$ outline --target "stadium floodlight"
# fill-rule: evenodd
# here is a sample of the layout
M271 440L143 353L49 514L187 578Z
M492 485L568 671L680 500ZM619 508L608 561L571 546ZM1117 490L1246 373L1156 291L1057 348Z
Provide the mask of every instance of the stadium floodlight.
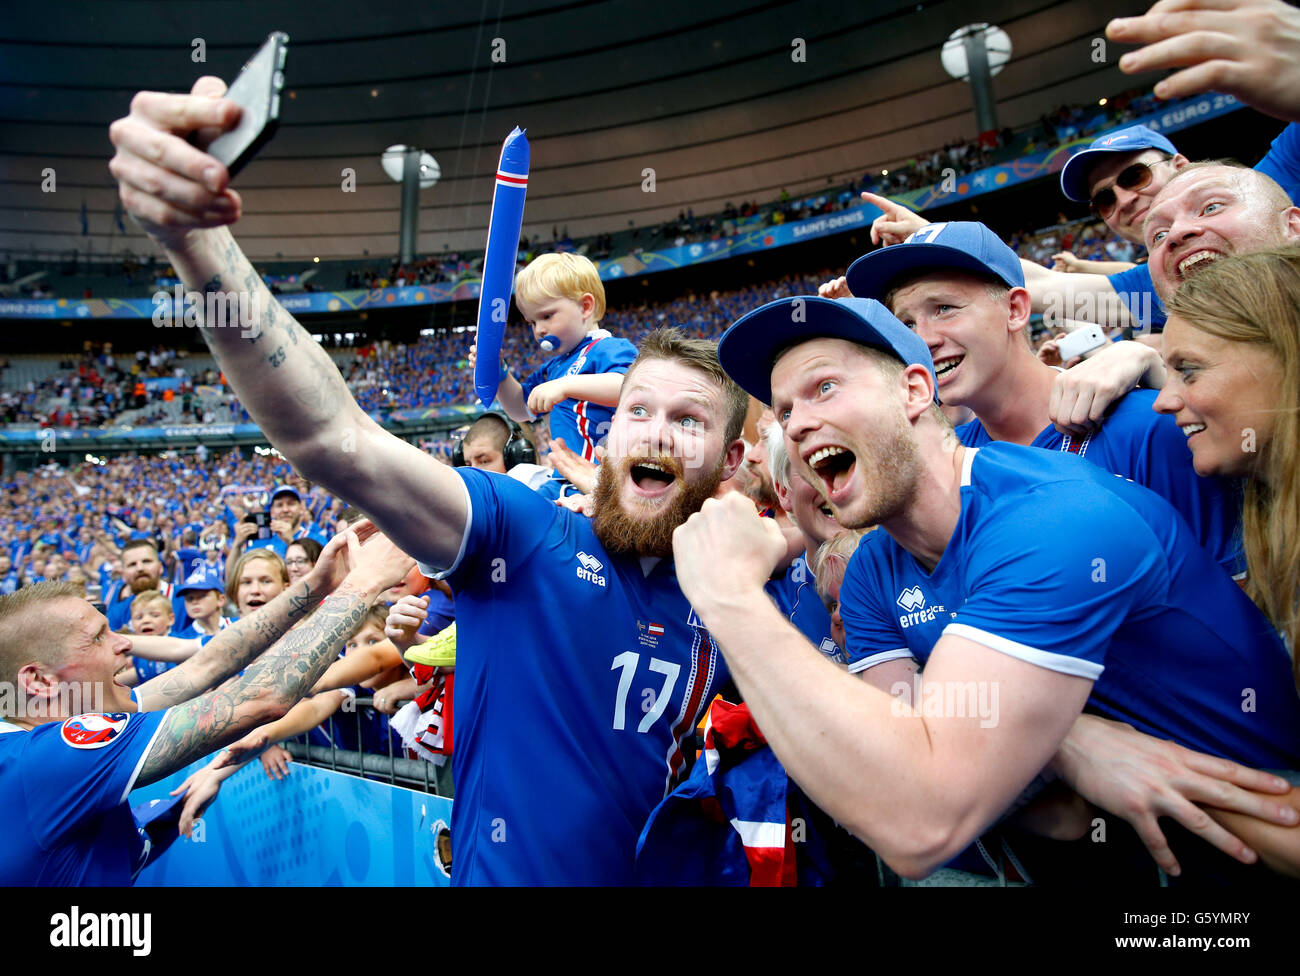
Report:
M387 148L381 156L381 165L388 177L402 185L399 239L399 260L404 265L414 260L418 223L418 191L435 186L441 174L440 166L432 155L417 148L403 145L394 145Z
M1012 48L1010 37L999 27L985 23L965 25L951 34L941 49L941 61L945 69L952 77L971 84L978 130L983 134L997 130L995 104L991 84L991 77L1000 72L1011 56Z

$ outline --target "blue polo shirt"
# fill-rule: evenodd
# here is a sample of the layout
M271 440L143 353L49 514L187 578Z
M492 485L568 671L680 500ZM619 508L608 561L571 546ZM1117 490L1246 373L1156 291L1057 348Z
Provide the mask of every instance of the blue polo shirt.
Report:
M965 454L959 521L938 564L929 572L883 530L866 535L850 562L841 591L841 615L846 628L850 670L861 671L889 660L912 658L924 665L942 634L955 634L1039 667L1094 681L1086 709L1199 751L1260 768L1300 769L1300 708L1286 647L1262 614L1198 544L1174 509L1148 490L1067 455L998 442Z
M1049 425L1034 440L1031 446L1051 451L1076 454L1101 468L1149 488L1172 505L1187 522L1200 544L1207 549L1224 569L1234 576L1246 572L1240 536L1241 495L1238 483L1229 479L1201 477L1195 472L1186 439L1172 415L1157 414L1152 408L1159 391L1141 389L1130 391L1116 403L1097 432L1078 440ZM960 441L968 447L982 447L993 442L977 418L955 429Z

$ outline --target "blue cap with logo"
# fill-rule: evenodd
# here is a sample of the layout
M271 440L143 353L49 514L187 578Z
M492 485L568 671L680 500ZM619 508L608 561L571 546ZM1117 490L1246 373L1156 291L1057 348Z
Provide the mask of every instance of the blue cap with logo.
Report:
M719 342L718 353L721 365L738 385L765 404L772 404L771 373L779 354L790 346L818 338L838 338L889 352L906 365L921 364L934 376L933 363L926 343L877 301L862 298L830 299L817 296L800 296L776 300L745 314L728 329Z
M846 272L847 285L855 296L882 300L894 282L906 275L938 269L953 269L996 278L1009 287L1024 287L1024 275L1020 260L1016 253L985 225L978 222L938 222L920 228L902 243L878 249L856 260Z
M188 591L206 591L211 590L224 591L225 586L220 574L215 567L204 563L196 568L177 589L177 594L182 595Z
M1172 156L1177 155L1178 151L1170 140L1146 126L1134 125L1102 136L1093 141L1088 148L1072 156L1066 163L1061 172L1060 181L1063 194L1069 199L1078 202L1088 202L1090 198L1089 173L1102 155L1114 153L1135 153L1147 149L1158 149Z

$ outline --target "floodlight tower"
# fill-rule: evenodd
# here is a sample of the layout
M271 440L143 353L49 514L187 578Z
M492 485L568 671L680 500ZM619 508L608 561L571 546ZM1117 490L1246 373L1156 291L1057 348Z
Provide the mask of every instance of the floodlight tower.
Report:
M951 77L970 82L978 130L982 134L997 130L996 105L992 90L991 78L1000 71L1009 58L1012 50L1010 38L1001 28L983 22L962 27L952 33L941 49L941 62Z
M440 166L430 154L413 147L395 145L387 148L381 156L381 164L388 177L402 184L399 241L399 262L404 266L414 261L418 226L418 190L433 187L440 177Z

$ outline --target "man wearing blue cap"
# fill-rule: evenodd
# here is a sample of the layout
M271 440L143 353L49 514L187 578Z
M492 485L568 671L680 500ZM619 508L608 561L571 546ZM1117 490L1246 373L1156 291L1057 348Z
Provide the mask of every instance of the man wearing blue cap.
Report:
M936 377L925 343L876 301L807 297L775 301L740 318L722 339L718 354L729 375L753 396L772 404L797 473L820 487L841 525L879 527L858 548L840 594L851 658L872 663L864 682L826 662L760 594L785 544L741 499L710 500L674 534L674 553L683 590L719 644L755 718L785 768L813 800L905 876L922 878L956 855L1006 812L1049 763L1076 785L1077 759L1056 754L1085 707L1183 747L1253 765L1288 769L1300 766L1300 699L1280 695L1257 712L1243 713L1238 691L1289 675L1289 656L1258 610L1197 544L1173 509L1151 492L1072 457L1001 442L970 449L959 442L936 406ZM1154 816L1134 819L1143 840L1167 872L1209 858L1217 871L1241 868L1204 845L1180 843L1174 857ZM1165 812L1248 865L1256 855L1184 801ZM1281 793L1285 782L1242 772L1236 781ZM1220 803L1242 802L1229 787ZM1110 810L1130 816L1112 794ZM1272 808L1280 823L1297 819Z
M854 295L878 300L925 342L936 369L939 398L946 404L970 408L976 419L957 428L958 440L974 448L999 440L1077 455L1113 473L1145 485L1171 503L1184 516L1197 538L1226 570L1235 574L1243 569L1237 530L1239 504L1229 482L1197 476L1183 434L1172 418L1153 413L1154 390L1134 390L1122 398L1095 431L1079 438L1059 432L1049 421L1049 405L1057 371L1038 360L1024 339L1031 303L1017 254L981 222L949 222L926 225L901 244L871 252L855 262L845 275Z
M1061 173L1062 193L1071 200L1091 203L1094 211L1117 236L1143 247L1142 223L1153 200L1172 176L1189 162L1166 136L1138 124L1102 136L1068 160ZM1110 326L1130 326L1140 330L1164 328L1164 306L1154 290L1146 264L1109 275L1054 271L1028 260L1021 261L1035 312L1055 311L1064 318ZM1274 178L1294 200L1300 193L1300 127L1293 123L1278 136L1269 152L1255 168ZM872 241L893 245L923 226L926 219L883 197L870 196L869 201L885 211L872 225ZM820 292L827 297L845 297L846 291L838 280L824 285Z
M264 547L273 549L283 560L286 556L289 543L305 538L314 539L323 546L329 541L323 530L311 522L299 491L291 485L280 485L273 490L270 506L270 537L266 539L253 539L249 541L248 548Z

